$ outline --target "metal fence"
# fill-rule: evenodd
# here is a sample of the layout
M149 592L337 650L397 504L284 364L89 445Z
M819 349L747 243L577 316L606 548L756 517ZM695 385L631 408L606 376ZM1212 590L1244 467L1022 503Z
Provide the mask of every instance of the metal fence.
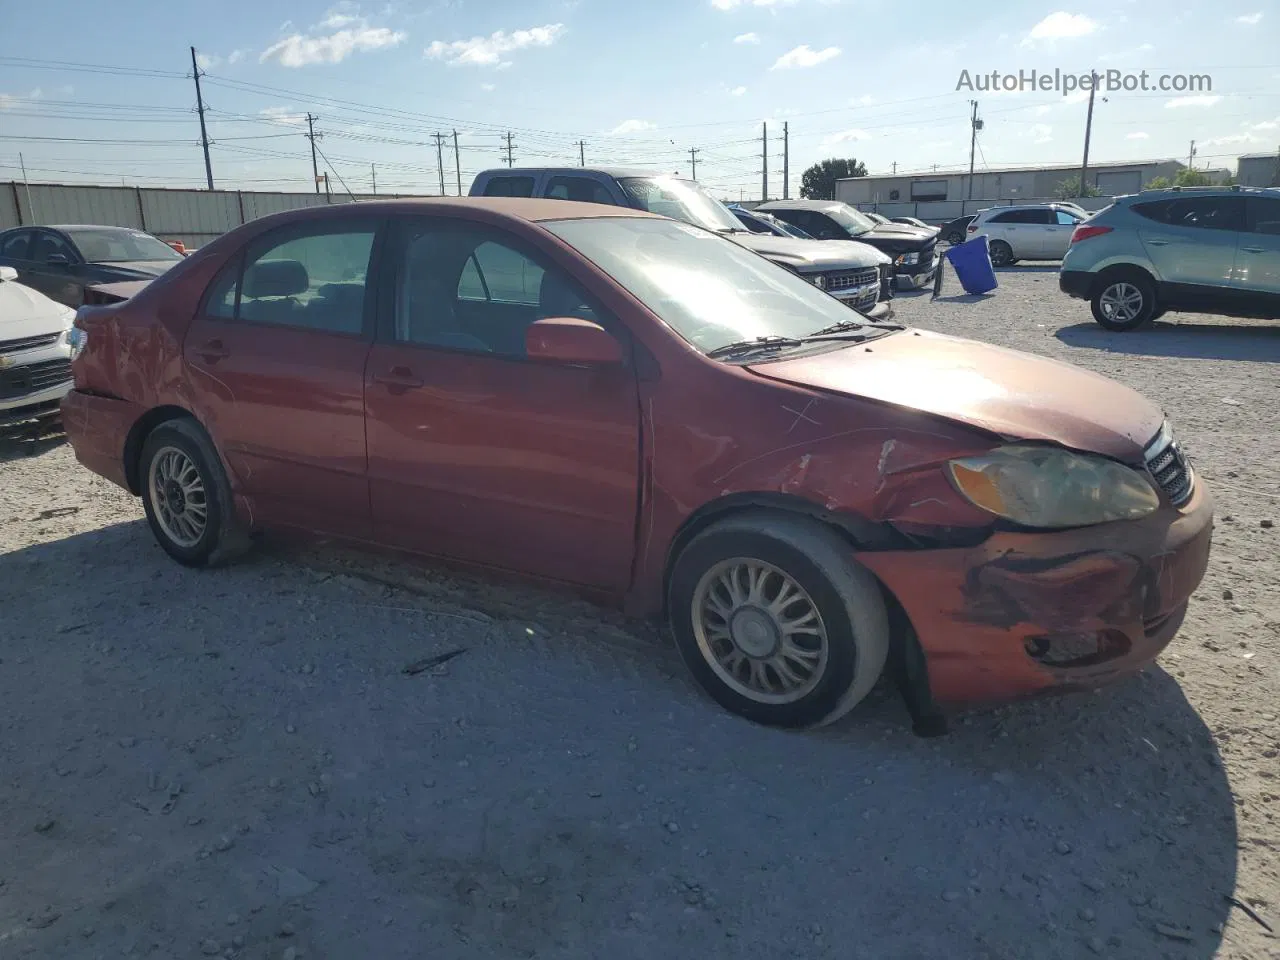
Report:
M0 229L31 224L87 224L121 226L144 230L167 241L179 241L193 249L242 224L269 214L330 203L350 202L349 195L304 193L182 190L138 187L44 184L0 181ZM398 196L361 194L354 199L387 199Z
M854 205L860 210L878 213L886 217L914 217L929 223L939 224L995 206L1021 205L1060 202L1057 198L982 199L947 201L904 201L873 203L858 203ZM1114 197L1075 198L1070 201L1088 211L1098 211L1111 204Z

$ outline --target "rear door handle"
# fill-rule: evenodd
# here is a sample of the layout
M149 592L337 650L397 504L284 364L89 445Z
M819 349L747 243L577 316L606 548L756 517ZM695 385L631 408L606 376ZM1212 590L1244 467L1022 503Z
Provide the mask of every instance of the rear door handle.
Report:
M393 388L406 389L422 388L426 382L417 377L406 367L396 367L386 373L375 373L372 377L374 382Z
M1145 242L1152 246L1163 246L1168 245L1169 241L1164 239L1150 239Z
M220 359L228 357L229 353L220 339L211 339L201 346L197 351L198 355L208 362L213 363Z

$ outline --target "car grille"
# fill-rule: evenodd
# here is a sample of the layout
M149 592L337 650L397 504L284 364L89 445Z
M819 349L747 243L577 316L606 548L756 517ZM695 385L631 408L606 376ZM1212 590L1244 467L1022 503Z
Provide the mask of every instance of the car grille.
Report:
M13 353L35 349L51 345L57 342L61 333L52 333L30 337L0 341L0 354Z
M875 266L851 271L824 274L825 289L830 293L837 294L844 290L863 285L872 285L870 290L852 303L859 308L873 306L878 301L880 292L879 284L880 280L879 271Z
M1190 500L1194 491L1195 479L1190 463L1174 438L1170 426L1166 423L1144 451L1144 459L1148 470L1153 478L1175 506L1182 506Z
M0 372L0 399L8 399L22 396L52 387L72 379L71 365L68 359L57 359L38 363L15 367Z

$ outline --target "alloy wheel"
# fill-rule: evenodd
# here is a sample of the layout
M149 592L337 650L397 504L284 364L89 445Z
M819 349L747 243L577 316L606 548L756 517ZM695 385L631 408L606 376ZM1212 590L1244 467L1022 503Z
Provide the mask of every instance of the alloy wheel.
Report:
M1129 282L1121 281L1108 286L1099 297L1099 308L1107 319L1119 323L1129 323L1139 316L1144 304L1144 298L1141 290Z
M825 624L815 602L798 582L774 565L755 559L731 558L712 566L700 579L693 596L693 630L701 655L719 678L736 692L758 703L781 704L798 701L810 693L822 679L829 658L829 640Z
M164 533L179 547L194 548L204 535L208 525L208 507L206 487L198 467L186 453L174 446L166 446L157 452L151 461L148 478L148 490L156 519Z

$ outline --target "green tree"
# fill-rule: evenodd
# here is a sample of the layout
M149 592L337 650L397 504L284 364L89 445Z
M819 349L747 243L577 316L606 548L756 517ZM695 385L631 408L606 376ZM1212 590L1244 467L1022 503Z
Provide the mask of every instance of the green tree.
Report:
M1177 173L1173 181L1175 186L1186 187L1200 187L1213 185L1213 180L1207 173L1190 168L1184 168Z
M864 163L855 159L832 158L820 162L805 170L801 178L801 198L835 200L836 179L867 176L867 169Z
M1164 177L1155 177L1145 183L1143 189L1158 190L1167 189L1173 186L1173 182L1170 178Z
M1055 199L1067 200L1082 197L1094 197L1101 196L1101 192L1096 186L1088 185L1084 194L1080 190L1080 178L1076 176L1059 182L1055 189Z

